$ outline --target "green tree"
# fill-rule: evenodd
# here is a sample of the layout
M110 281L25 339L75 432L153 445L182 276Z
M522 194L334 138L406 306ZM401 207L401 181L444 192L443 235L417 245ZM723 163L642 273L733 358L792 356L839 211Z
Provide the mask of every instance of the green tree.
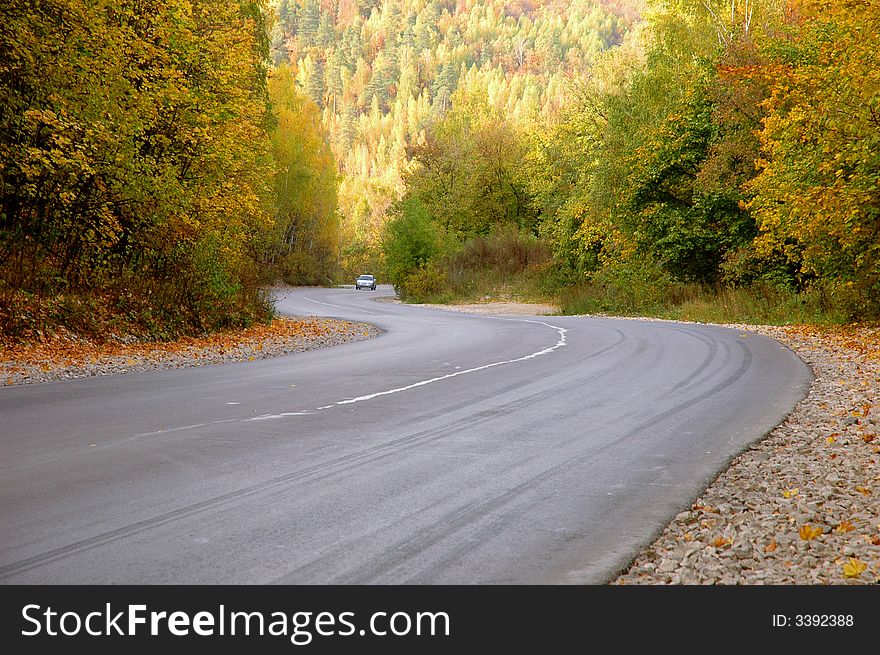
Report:
M382 239L382 249L385 265L385 275L398 291L402 289L408 277L425 267L442 252L441 235L427 210L417 198L408 198L392 206L390 221L385 224Z
M512 224L519 229L530 230L536 226L536 214L528 189L526 174L521 164L526 152L526 144L516 128L497 110L489 105L486 92L462 89L453 96L453 108L429 130L425 144L414 151L415 167L407 178L408 192L418 197L444 231L457 239L488 233L495 224Z

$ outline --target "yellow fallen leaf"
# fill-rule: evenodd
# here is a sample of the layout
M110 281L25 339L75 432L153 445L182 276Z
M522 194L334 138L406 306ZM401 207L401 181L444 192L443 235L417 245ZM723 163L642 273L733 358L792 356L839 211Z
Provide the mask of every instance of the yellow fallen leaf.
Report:
M842 567L844 577L849 578L859 577L867 568L867 564L859 559L851 557Z
M851 522L850 520L846 520L838 524L835 531L841 534L849 532L855 530L855 526Z
M869 487L858 486L857 485L856 490L866 496L871 495L872 491Z
M799 489L797 488L791 488L793 489L783 490L783 495L786 499L791 498L795 496L799 493Z
M827 442L828 444L832 444L836 442L836 437L832 436L828 436L830 437L827 437Z
M801 526L799 531L799 535L802 540L808 541L813 539L823 534L822 528L817 526L812 526L808 523Z
M687 542L693 541L694 538L691 532L688 532L683 535L683 539Z
M770 544L766 545L763 552L768 553L773 552L778 549L778 545L775 539L773 539Z
M730 545L732 542L732 540L719 536L713 542L715 547L720 549Z

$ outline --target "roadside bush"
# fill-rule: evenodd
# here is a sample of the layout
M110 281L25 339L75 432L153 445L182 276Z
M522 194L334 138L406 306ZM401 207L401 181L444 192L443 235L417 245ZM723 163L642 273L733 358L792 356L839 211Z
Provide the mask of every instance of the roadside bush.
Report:
M405 277L398 290L399 295L403 300L411 302L421 302L436 301L448 289L448 281L445 273L439 266L432 264L411 273Z
M684 297L694 285L686 285L674 281L669 273L665 271L650 258L638 258L600 269L591 275L584 283L563 289L560 294L560 303L563 314L576 314L608 313L627 315L651 315L662 311L668 298L675 296Z
M489 269L501 274L508 274L520 272L532 267L541 266L550 260L551 254L546 244L535 236L526 232L522 232L510 225L498 225L489 235L476 237L466 241L459 250L449 256L447 266L452 271L468 269Z
M391 218L385 225L382 240L382 250L385 261L385 276L399 293L405 293L404 289L407 278L426 266L441 253L441 236L424 205L416 198L410 197L398 203L391 209Z

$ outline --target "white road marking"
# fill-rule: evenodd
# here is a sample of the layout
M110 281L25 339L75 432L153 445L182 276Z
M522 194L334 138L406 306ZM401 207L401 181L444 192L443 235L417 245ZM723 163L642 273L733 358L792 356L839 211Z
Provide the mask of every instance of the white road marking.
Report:
M304 296L300 296L305 300L318 304L326 306L331 307L362 313L370 315L377 315L379 313L350 306L342 306L315 300L311 298Z
M292 416L308 415L310 412L283 412L276 414L266 414L248 418L246 419L240 419L243 421L256 421L269 420Z
M156 436L170 433L197 429L217 425L231 423L270 420L293 416L310 415L309 411L301 411L299 412L284 412L276 414L267 414L250 417L243 417L219 420L181 426L138 434L124 440L115 444L109 444L108 447L143 437Z
M201 428L203 427L225 423L237 422L248 419L233 418L231 419L227 419L202 423L186 425L166 429L162 429L145 433L141 433L133 436L133 438L138 438L143 437L160 435L175 432ZM122 442L117 442L117 444L109 444L108 447L130 440L128 438Z
M554 345L521 357L492 363L443 375L413 383L405 386L365 395L336 402L335 405L345 405L375 399L373 398L394 394L455 377L496 367L528 360L551 353L566 345L566 329L542 321L522 319L500 319L504 320L513 320L534 323L547 326L557 331L559 338Z
M320 410L329 409L336 406L349 405L373 399L379 397L391 395L451 378L509 364L525 361L551 353L566 345L566 333L568 329L537 320L499 317L484 317L493 319L533 323L545 326L555 330L559 336L555 344L538 351L516 358L491 363L423 380L404 386L339 401L316 408ZM226 419L182 426L134 435L134 439L142 437L158 435L200 428L227 423L273 420L294 416L310 415L308 411L284 412L274 414L267 414L251 417Z
M343 309L347 308L341 306L312 299L305 296L302 296L303 299L314 303L319 304L326 306L338 308ZM349 307L348 309L355 309ZM355 311L361 311L360 309Z

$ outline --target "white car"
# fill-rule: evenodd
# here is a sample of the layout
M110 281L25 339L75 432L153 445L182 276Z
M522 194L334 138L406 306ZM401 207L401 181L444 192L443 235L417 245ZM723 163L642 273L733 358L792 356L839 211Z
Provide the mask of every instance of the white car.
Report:
M360 290L362 288L376 290L377 286L376 280L374 276L365 274L358 277L356 281L356 290Z

